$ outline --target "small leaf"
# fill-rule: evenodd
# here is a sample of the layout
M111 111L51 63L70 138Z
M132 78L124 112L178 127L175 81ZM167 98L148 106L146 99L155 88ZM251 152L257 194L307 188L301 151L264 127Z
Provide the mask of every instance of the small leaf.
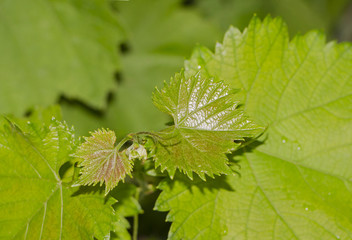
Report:
M147 153L146 148L142 145L137 143L133 143L126 151L126 153L128 156L130 160L139 159L145 161L147 158Z
M231 174L232 170L227 166L228 160L225 154L235 150L237 146L233 140L241 140L245 137L253 137L260 133L263 129L248 119L241 110L237 110L238 101L235 101L233 92L222 82L216 82L212 79L202 77L202 73L198 73L194 76L186 79L182 73L177 75L171 81L169 85L166 84L163 89L154 91L153 100L155 105L162 111L172 116L174 120L174 125L158 133L159 138L156 144L156 166L161 166L162 171L167 170L172 178L177 168L184 172L192 179L192 172L196 173L204 180L206 174L212 177L215 174Z
M84 185L94 185L98 183L103 184L105 181L105 191L107 193L116 186L120 180L124 180L126 174L131 174L133 163L126 152L126 150L121 151L115 146L116 138L115 134L113 131L102 129L103 130L98 130L92 133L90 137L85 137L85 142L79 146L78 150L74 156L84 159L79 165L83 167L82 174L77 183Z

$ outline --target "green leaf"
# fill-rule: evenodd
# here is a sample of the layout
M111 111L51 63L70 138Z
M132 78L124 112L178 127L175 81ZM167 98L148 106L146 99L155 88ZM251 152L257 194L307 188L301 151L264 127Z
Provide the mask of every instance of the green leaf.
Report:
M113 131L102 129L103 130L98 130L92 133L90 137L85 137L85 142L79 145L77 152L73 155L84 160L79 165L83 167L79 178L76 184L89 185L95 185L98 183L102 184L105 183L105 190L106 194L117 185L120 180L124 180L126 174L131 174L133 163L131 160L133 160L127 152L128 148L120 152L119 147L115 147L116 137Z
M228 226L224 215L232 209L232 203L221 194L228 193L230 189L226 191L221 188L228 189L227 182L218 180L223 178L210 179L205 182L198 178L192 181L184 177L176 176L174 180L165 180L160 183L159 187L162 191L154 208L160 211L170 211L167 216L167 221L173 222L169 231L168 239L222 239L227 233L229 228L236 228L236 225ZM232 217L238 218L236 215Z
M156 167L161 166L162 171L167 170L172 178L177 168L187 174L192 180L192 172L197 173L201 178L205 180L205 174L213 177L214 174L231 174L232 172L228 165L228 160L225 154L235 150L236 146L233 140L243 140L244 137L253 137L264 130L251 121L244 115L243 111L237 109L238 102L234 100L234 94L224 83L215 81L209 78L205 78L199 73L194 76L187 78L181 73L172 78L170 84L166 84L161 90L156 89L153 95L153 102L160 110L172 116L174 121L174 125L158 133L159 137L156 143L156 153L155 157Z
M0 119L0 220L1 224L0 231L0 238L5 239L91 239L95 237L99 239L104 239L110 235L114 222L118 221L111 206L115 201L111 199L105 199L102 194L70 187L71 183L65 183L61 178L62 163L73 162L71 155L75 150L77 144L74 135L73 130L68 128L66 124L62 123L51 117L42 124L37 123L40 116L47 116L53 110L43 111L43 114L37 113L33 114L33 121L15 123L8 120Z
M313 31L289 41L286 25L279 19L266 18L262 23L256 16L243 33L233 27L226 33L223 43L218 44L214 53L204 48L197 48L186 66L186 75L191 75L201 69L208 74L226 82L235 88L242 89L235 97L244 102L244 109L256 122L269 126L260 141L251 145L242 153L235 155L236 162L241 166L240 177L230 176L216 184L227 184L231 190L215 187L208 191L204 184L180 183L161 185L164 190L157 205L160 210L171 210L169 220L174 221L170 233L170 239L193 238L209 239L205 234L226 231L223 237L219 235L213 239L352 239L352 160L352 85L350 79L352 72L352 49L350 44L330 42L326 45L324 35ZM209 203L191 205L190 199L207 199ZM196 231L189 228L198 224L202 225ZM179 206L187 206L186 210ZM208 213L203 213L204 208Z
M54 120L58 121L62 121L62 114L61 109L59 105L51 105L51 106L44 108L37 106L30 114L27 118L18 118L14 116L10 115L6 116L6 118L5 118L1 118L0 122L6 119L7 118L18 125L22 131L27 132L31 131L31 129L36 125L39 129L43 129L43 126L49 126ZM32 131L32 134L36 133Z
M123 34L121 26L111 11L106 1L92 0L37 0L34 4L26 1L15 0L11 1L1 1L0 6L1 11L0 30L0 73L1 77L0 84L0 112L21 114L36 105L46 106L56 102L62 94L69 98L78 99L95 108L103 108L106 104L106 94L114 88L113 74L119 67L119 58L115 47L122 39Z

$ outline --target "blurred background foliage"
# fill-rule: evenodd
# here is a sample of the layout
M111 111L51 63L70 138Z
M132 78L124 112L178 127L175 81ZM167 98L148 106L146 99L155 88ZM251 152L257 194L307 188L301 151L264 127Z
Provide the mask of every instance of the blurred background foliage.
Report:
M89 131L102 127L107 127L116 131L119 137L130 132L161 129L169 119L152 105L151 96L154 86L160 86L182 68L184 59L190 56L193 47L199 44L214 49L216 41L221 42L224 33L231 24L242 31L254 14L262 18L269 14L282 17L287 23L291 36L304 33L312 29L319 29L326 33L329 40L348 41L352 36L352 0L154 0L145 1L141 0L120 1L116 0L36 0L32 2L21 0L0 0L0 84L0 111L4 114L14 114L19 116L29 112L37 105L46 106L56 103L61 105L64 118L70 124L74 125L79 135L87 135Z
M170 119L154 107L151 101L152 92L155 86L160 86L182 68L184 60L190 56L193 48L198 44L203 45L213 50L217 41L221 43L224 33L231 24L243 31L254 14L262 18L269 14L282 17L287 24L291 35L303 34L312 29L316 29L326 32L328 40L347 41L352 40L352 0L178 0L54 0L0 0L0 114L13 114L19 117L28 114L37 106L47 106L57 103L61 106L64 118L70 125L74 125L78 135L88 135L88 132L102 127L113 129L121 139L128 132L161 130ZM150 236L157 232L166 237L168 224L164 223L165 215L159 215L152 209L157 193L144 199L141 231ZM159 223L164 230L152 229ZM159 219L151 222L150 218Z
M138 0L128 1L110 1L112 8L126 32L126 38L117 48L118 53L121 57L122 66L116 77L117 90L110 96L108 108L100 112L91 111L77 102L61 102L65 117L69 122L74 124L79 133L86 134L90 130L104 126L115 130L120 137L130 132L161 129L168 120L166 115L156 110L151 101L151 94L155 86L160 86L178 71L182 68L184 59L190 56L193 48L198 44L214 49L216 41L221 42L224 32L232 25L243 30L255 13L263 18L267 15L280 16L287 22L291 36L295 34L303 34L312 29L318 29L327 33L328 39L349 40L350 36L347 33L350 28L344 19L352 5L352 1L348 0L220 0L154 0L147 1Z

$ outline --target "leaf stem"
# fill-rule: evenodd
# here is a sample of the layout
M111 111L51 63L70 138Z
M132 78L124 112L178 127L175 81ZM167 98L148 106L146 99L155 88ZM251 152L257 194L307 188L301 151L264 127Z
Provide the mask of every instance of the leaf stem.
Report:
M138 239L138 222L139 224L138 216L139 214L138 213L133 216L133 238L131 239L136 240ZM140 187L137 187L136 189L135 198L138 202L139 201L140 191Z
M119 151L123 145L127 142L131 140L134 141L132 140L136 140L139 141L135 138L139 136L137 135L146 135L153 138L154 139L158 137L159 136L155 134L150 132L139 132L135 133L131 133L124 137L116 146L117 151Z
M117 149L118 152L124 144L129 141L133 139L133 135L131 134L129 134L121 140L117 145L115 148Z

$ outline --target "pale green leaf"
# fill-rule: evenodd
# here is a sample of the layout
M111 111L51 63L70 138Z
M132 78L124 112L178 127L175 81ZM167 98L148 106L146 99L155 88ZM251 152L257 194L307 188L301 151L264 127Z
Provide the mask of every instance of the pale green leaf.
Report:
M184 177L175 177L175 179L170 181L165 180L158 186L162 191L155 206L155 209L161 211L170 211L167 216L167 221L173 222L169 231L168 239L220 239L227 234L228 228L226 220L223 215L232 208L232 202L227 202L222 205L223 201L228 201L220 193L225 192L225 193L229 192L220 188L231 190L225 181L219 181L219 179L225 180L221 177L215 179L209 179L205 182L198 178L192 181L191 181Z
M223 80L232 86L242 91L234 96L244 102L243 108L255 121L269 127L259 142L252 145L241 154L235 156L236 163L240 165L239 177L229 176L214 183L215 187L208 191L205 184L178 182L160 185L164 190L157 204L159 210L170 210L170 220L174 221L170 233L170 239L209 239L207 234L212 234L213 239L352 239L352 107L352 49L350 44L325 43L324 34L312 32L289 41L286 25L279 19L266 18L262 23L256 16L243 33L233 27L229 29L222 44L218 44L214 53L204 48L197 48L186 67L186 74L191 75L201 69L209 75ZM191 199L200 199L198 203L191 204ZM230 187L225 189L221 187L224 183ZM196 231L191 228L200 224ZM206 198L208 202L200 201Z
M21 114L36 105L47 106L57 101L62 94L69 98L74 98L84 101L89 105L95 108L104 108L106 103L106 94L114 88L114 82L113 75L120 65L116 47L121 40L124 34L119 23L111 11L106 1L94 0L40 0L30 1L12 0L0 2L0 86L0 112Z
M225 154L230 152L236 148L235 140L243 140L244 137L254 137L263 130L246 117L242 111L237 109L238 103L233 96L235 95L223 82L217 82L209 78L205 78L199 73L194 76L187 78L182 74L176 74L174 78L160 90L157 88L153 95L153 102L160 110L172 116L174 121L174 125L158 133L159 136L156 142L156 153L155 157L156 167L161 166L162 171L167 170L172 178L177 168L186 173L192 179L192 172L197 173L201 178L205 179L205 175L213 176L215 174L231 174L232 170L228 166L228 160Z
M130 157L126 149L120 152L116 146L115 148L116 137L114 131L102 129L91 133L91 137L85 137L85 142L80 145L74 155L84 160L79 165L83 167L79 178L76 184L89 185L95 185L98 183L102 184L105 183L105 192L107 193L116 186L121 179L123 181L127 174L131 174L133 166L133 157Z
M31 132L31 134L40 134L40 132L48 128L42 127L44 126L48 127L50 125L55 121L62 121L62 114L61 109L59 105L51 105L50 107L44 108L37 106L31 113L27 118L19 118L12 115L8 115L4 118L1 118L0 122L1 121L5 120L6 118L17 124L23 132ZM33 131L33 128L37 128L37 131ZM43 136L39 135L40 139ZM72 132L73 130L73 126L71 130Z
M50 113L50 110L41 114L34 113L33 121L15 123L1 120L0 135L0 239L94 239L104 239L110 235L114 222L118 221L111 206L115 201L111 199L105 199L101 194L70 187L71 184L65 183L61 180L60 172L62 164L73 160L71 156L77 146L73 131L64 124L51 117L42 125L35 120Z

